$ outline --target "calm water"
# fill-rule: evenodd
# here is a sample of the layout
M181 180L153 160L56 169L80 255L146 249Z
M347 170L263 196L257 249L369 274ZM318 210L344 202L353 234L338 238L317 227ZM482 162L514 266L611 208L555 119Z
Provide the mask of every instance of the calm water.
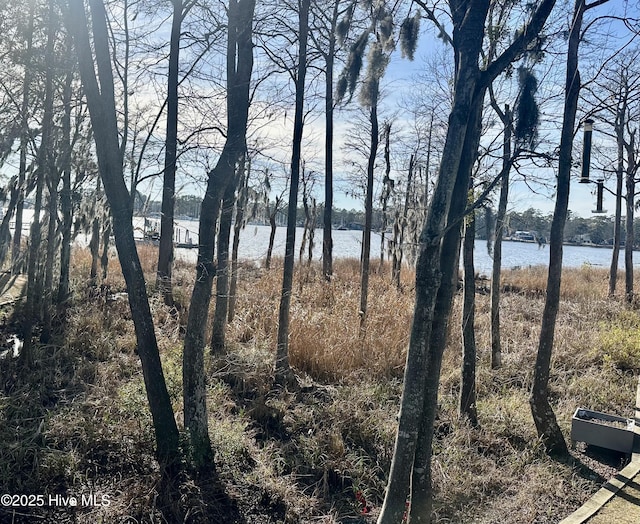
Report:
M536 243L504 242L502 264L503 268L524 267L538 265L548 265L549 250L548 246L540 249ZM241 258L259 263L266 257L270 228L266 226L253 226L249 225L241 233L239 249ZM564 246L563 255L563 266L568 267L577 267L587 264L608 268L610 264L612 250L603 248ZM359 258L361 249L362 231L339 231L333 231L334 253L335 258ZM485 242L478 240L475 251L475 263L477 273L491 274L492 260L487 251ZM197 222L187 221L178 221L180 240L184 242L187 230L191 240L197 244ZM277 227L274 248L274 256L284 256L286 227ZM315 232L314 260L320 260L322 253L322 230L318 228ZM380 235L372 234L371 256L378 259L380 252ZM192 261L196 260L196 249L179 249L180 256ZM299 250L303 229L298 227L296 235L296 257ZM618 265L623 268L624 261L622 253ZM640 264L640 254L634 254L637 261L634 265Z

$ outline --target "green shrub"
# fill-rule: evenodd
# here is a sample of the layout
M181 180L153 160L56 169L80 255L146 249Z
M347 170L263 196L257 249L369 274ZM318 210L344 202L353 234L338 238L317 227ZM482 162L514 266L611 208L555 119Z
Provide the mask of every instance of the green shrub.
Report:
M603 362L608 363L621 370L640 370L640 317L635 313L628 311L621 314L612 324L603 325L600 332L600 346L603 356Z

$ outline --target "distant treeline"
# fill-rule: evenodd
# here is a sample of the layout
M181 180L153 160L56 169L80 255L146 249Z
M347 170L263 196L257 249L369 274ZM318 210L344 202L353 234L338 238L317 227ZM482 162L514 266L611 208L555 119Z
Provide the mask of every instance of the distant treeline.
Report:
M603 244L612 244L614 233L614 216L596 215L586 218L574 214L570 212L565 226L564 237L565 241L569 242ZM553 213L544 214L539 210L531 208L524 211L508 213L506 237L512 235L517 231L528 231L548 239L552 221ZM477 218L477 226L478 238L487 239L487 223L490 224L489 231L494 227L492 217L481 211ZM640 226L640 220L636 219L634 223L634 230ZM624 243L624 218L622 224L622 238Z

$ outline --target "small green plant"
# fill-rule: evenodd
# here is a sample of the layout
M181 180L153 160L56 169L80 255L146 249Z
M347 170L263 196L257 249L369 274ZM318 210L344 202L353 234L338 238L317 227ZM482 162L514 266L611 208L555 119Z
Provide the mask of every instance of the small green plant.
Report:
M640 370L640 319L636 313L629 311L625 311L619 315L612 324L602 326L600 334L600 345L602 353L603 362L622 370Z

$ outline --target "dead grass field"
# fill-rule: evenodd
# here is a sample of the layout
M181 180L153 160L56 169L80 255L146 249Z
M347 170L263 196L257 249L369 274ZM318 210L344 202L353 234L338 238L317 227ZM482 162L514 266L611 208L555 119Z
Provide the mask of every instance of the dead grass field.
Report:
M281 280L281 262L276 261L270 271L245 264L241 270L236 319L228 327L228 354L207 360L209 423L220 483L212 487L186 475L180 483L182 517L188 522L235 523L373 523L381 503L391 458L413 302L413 276L405 270L401 291L392 286L387 270L372 275L366 334L359 332L359 282L357 261L337 261L333 281L325 282L317 265L297 270L292 301L290 357L303 385L299 392L270 391ZM176 508L160 507L157 495L158 474L153 456L153 436L127 302L89 294L87 289L89 258L83 251L74 253L74 298L55 344L38 349L39 359L26 377L11 360L0 362L0 490L4 493L96 493L110 497L109 507L35 508L14 513L0 507L0 522L78 522L175 522ZM489 301L479 281L477 312L477 379L479 428L472 428L457 416L460 364L460 304L457 300L450 326L450 342L444 358L435 441L434 476L436 491L434 523L555 523L575 509L626 461L622 455L597 456L580 446L564 463L547 458L536 435L528 403L543 305L546 273L541 267L505 272L502 308L503 368L489 370ZM587 267L565 271L551 378L552 403L567 439L572 413L577 406L632 417L640 364L640 316L619 299L607 299L607 272ZM181 329L188 305L193 269L179 263L175 271L176 297L183 307L176 316L155 297L151 301L168 385L179 425L182 419ZM142 245L140 252L151 289L154 281L155 249ZM116 260L111 263L107 285L110 293L124 291ZM5 311L3 329L8 335L19 317Z

